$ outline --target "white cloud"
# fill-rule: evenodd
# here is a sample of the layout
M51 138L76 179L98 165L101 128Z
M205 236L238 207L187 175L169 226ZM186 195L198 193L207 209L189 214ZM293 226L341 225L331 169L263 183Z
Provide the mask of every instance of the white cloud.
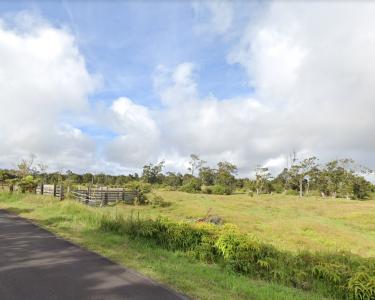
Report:
M159 130L148 108L134 103L128 98L123 97L114 101L110 109L110 117L112 121L112 128L119 135L107 146L106 153L108 159L127 167L138 168L151 161L155 160L160 150L159 147Z
M156 115L163 152L167 157L171 153L180 166L190 153L197 153L207 160L214 162L223 159L234 161L246 172L260 163L275 169L285 167L287 153L295 148L302 156L316 154L324 160L345 156L351 156L371 167L375 166L371 153L375 146L374 141L370 137L375 126L373 114L375 110L375 34L370 33L375 24L375 5L371 3L351 3L347 2L311 3L283 2L272 2L256 21L250 20L239 41L228 54L228 62L242 65L248 74L249 83L255 90L254 97L239 97L231 99L218 99L214 96L202 97L198 94L196 68L192 63L182 63L172 71L160 65L154 82L164 106Z
M375 4L368 2L323 2L305 3L275 1L256 23L252 23L244 32L242 39L232 50L228 57L229 62L238 63L244 67L249 77L249 84L255 88L257 100L274 109L274 113L268 115L269 127L278 127L278 136L269 135L266 130L264 144L270 144L277 140L291 147L317 154L324 158L343 156L351 156L375 167L375 162L369 154L375 146L373 141L370 137L375 126L373 114L375 110L375 36L372 32L375 22L373 16L375 12ZM275 154L282 149L282 145L275 143Z
M257 149L253 143L253 139L260 138L258 134L262 125L260 118L268 111L260 103L249 97L243 97L235 99L220 100L212 96L203 99L198 96L195 69L194 65L190 63L181 63L172 70L160 65L155 75L155 86L159 94L163 107L157 110L152 111L147 107L136 104L128 98L120 98L112 104L110 117L113 122L112 127L119 135L106 150L109 159L116 163L135 167L150 162L165 160L169 170L184 171L190 153L198 153L212 164L224 159L241 163L240 167L247 166L246 162ZM267 158L267 145L260 148L264 153L263 158Z
M232 35L226 42L233 42L240 31L241 37L232 45L227 57L228 63L241 65L246 72L249 85L255 92L250 95L239 95L230 99L220 99L214 95L199 95L199 67L193 62L182 63L171 69L162 65L158 66L154 75L155 92L160 99L160 107L151 109L125 97L117 98L111 106L102 108L106 113L104 123L94 125L110 128L117 135L110 143L103 145L103 155L93 166L92 161L98 155L93 141L71 123L62 121L65 114L83 114L89 119L87 95L95 89L96 80L89 72L71 34L63 29L58 29L42 22L28 26L9 27L0 22L0 140L0 162L13 160L29 153L34 153L51 161L65 161L68 166L80 165L108 171L142 167L146 163L165 159L169 169L180 170L184 168L189 155L194 152L212 163L227 159L237 164L245 176L259 163L274 169L285 167L287 153L294 149L303 155L315 154L325 159L350 156L374 168L375 162L372 156L375 142L371 137L375 126L375 35L372 31L375 25L375 4L368 2L271 2L255 17L248 21L248 26L237 28L236 16L240 14L230 2L213 2L195 6L198 17L206 16L207 9L211 17L202 26L205 31L223 36Z
M154 88L158 91L161 100L163 104L168 105L175 105L182 104L187 101L191 101L197 99L198 95L197 87L194 75L194 73L196 66L192 63L187 62L179 64L174 70L171 70L166 67L162 65L158 66L153 78L154 80Z
M76 46L74 38L68 31L52 27L38 19L33 20L32 16L23 13L22 17L15 18L16 22L10 26L4 22L0 22L0 115L0 160L6 166L32 153L55 168L60 164L67 168L74 167L79 161L84 166L93 154L94 148L94 143L78 129L69 124L65 124L61 119L65 113L80 113L88 108L87 95L95 89L98 81L87 72L84 60ZM26 25L33 24L28 30Z

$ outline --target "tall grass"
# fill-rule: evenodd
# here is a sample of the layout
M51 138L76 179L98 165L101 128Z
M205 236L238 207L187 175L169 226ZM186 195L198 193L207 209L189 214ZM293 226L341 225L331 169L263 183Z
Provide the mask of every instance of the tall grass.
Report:
M254 279L259 279L305 290L317 292L326 296L344 299L375 299L375 259L362 257L346 252L303 252L297 253L281 250L248 234L241 233L237 227L233 225L216 226L203 223L199 224L183 222L176 222L160 218L155 220L141 218L138 214L125 217L121 214L111 214L106 210L92 208L70 201L58 202L54 200L46 201L40 197L29 197L26 202L21 196L4 196L0 193L0 202L6 202L8 208L17 210L22 213L22 208L26 207L41 212L39 222L43 224L58 224L63 228L64 224L69 224L69 228L90 227L90 232L108 234L119 237L128 237L146 245L152 243L161 248L183 252L201 261L214 265L219 265L236 273L244 275Z
M265 280L303 289L319 291L327 295L343 299L375 299L375 258L365 258L346 252L301 252L297 254L286 251L281 251L271 245L262 242L250 235L240 233L237 227L229 224L219 227L207 224L191 224L182 222L178 223L163 219L152 220L131 216L126 218L122 216L112 216L105 214L100 217L99 230L129 235L135 238L150 240L165 248L172 250L186 251L197 258L212 263L218 263L230 268L236 272L247 275L252 278Z

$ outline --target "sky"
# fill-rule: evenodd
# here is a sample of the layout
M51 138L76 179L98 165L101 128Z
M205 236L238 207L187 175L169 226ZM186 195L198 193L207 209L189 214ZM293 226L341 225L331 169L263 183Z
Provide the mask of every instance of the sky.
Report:
M315 155L322 161L350 157L370 168L375 168L375 138L375 21L375 3L368 1L206 1L42 1L0 1L0 168L10 168L34 154L37 162L48 164L50 171L66 171L120 174L138 171L146 164L165 160L166 170L184 172L187 167L190 154L197 154L211 166L224 160L237 164L240 175L249 175L257 165L265 166L276 172L287 166L289 153L295 151L300 159Z

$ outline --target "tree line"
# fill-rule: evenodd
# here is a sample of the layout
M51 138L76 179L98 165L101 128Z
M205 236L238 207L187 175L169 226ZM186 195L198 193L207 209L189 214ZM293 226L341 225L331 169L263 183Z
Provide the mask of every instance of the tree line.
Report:
M367 199L375 188L365 177L373 171L360 165L351 159L337 159L321 164L316 156L302 159L297 159L295 155L290 159L290 165L284 168L277 176L273 177L268 167L257 166L250 176L245 178L237 178L238 170L236 165L226 161L218 162L215 168L208 166L206 161L202 160L197 154L190 155L189 166L186 173L164 172L165 165L164 161L153 164L143 165L142 174L110 175L102 173L96 174L88 173L78 174L69 170L65 172L47 172L48 167L43 164L34 164L34 156L29 160L23 160L17 164L17 168L9 170L0 169L0 185L18 185L22 191L33 190L37 184L42 182L46 184L61 183L68 185L89 185L133 187L141 187L149 190L151 186L193 193L222 194L231 194L236 191L249 193L251 195L273 193L295 194L301 197L312 195L319 195L323 197L338 197L350 199Z

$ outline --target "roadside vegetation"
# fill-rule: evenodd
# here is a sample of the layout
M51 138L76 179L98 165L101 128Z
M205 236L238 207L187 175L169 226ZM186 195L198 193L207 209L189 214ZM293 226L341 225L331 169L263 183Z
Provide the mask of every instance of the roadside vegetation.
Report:
M168 248L154 240L120 231L114 228L119 228L116 219L111 218L105 210L86 206L69 200L60 201L48 196L40 196L29 194L18 194L0 193L0 207L27 218L64 238L81 245L86 248L101 254L119 263L136 270L154 279L167 284L196 299L308 299L315 300L329 298L318 292L310 292L299 289L284 286L278 283L252 279L236 272L228 265L220 263L210 263L197 259L194 254L188 251Z
M109 214L115 215L116 212L127 217L139 214L144 218L156 219L161 217L178 222L182 221L190 223L195 223L201 221L211 221L215 218L223 224L228 223L236 225L242 233L251 233L264 242L271 244L280 249L296 252L305 250L312 251L350 251L364 257L375 257L375 200L357 201L342 199L323 198L315 196L305 197L302 201L298 196L277 194L270 195L264 194L252 197L247 194L222 195L193 194L177 191L168 191L159 189L145 195L152 203L156 197L161 205L149 205L129 206L120 204L115 207L106 207L102 209Z
M164 172L164 162L145 165L141 175L76 174L70 171L63 173L48 173L46 165L34 163L34 159L21 161L16 170L0 170L0 184L5 192L0 195L0 206L34 220L52 231L181 290L194 298L205 299L316 299L328 298L343 299L375 299L375 201L371 199L375 191L374 185L366 179L373 172L349 159L339 159L320 164L315 156L299 160L292 154L288 166L274 178L266 167L258 165L248 178L238 178L236 165L225 161L219 162L216 168L211 168L196 155L192 155L186 174ZM132 206L117 202L101 208L90 207L68 200L59 202L51 198L31 195L40 183L52 183L66 186L68 191L80 187L118 187L136 190L142 201L134 201ZM153 253L162 255L152 260Z
M300 251L297 244L294 252L283 250L264 241L251 232L244 233L236 226L228 223L220 226L205 222L179 222L161 218L146 218L145 205L142 212L136 211L133 206L126 206L99 208L88 207L70 200L61 201L45 196L17 193L2 193L0 197L0 206L23 216L30 218L50 230L124 264L134 268L156 279L171 285L195 298L206 299L318 299L326 298L348 299L372 299L375 294L375 259L372 254L367 258L345 251ZM222 196L221 201L230 201L234 196ZM337 201L336 209L345 203ZM369 238L374 233L369 229ZM210 287L205 291L203 284ZM298 196L290 196L299 201ZM156 209L148 206L149 211ZM374 205L371 200L369 204Z

